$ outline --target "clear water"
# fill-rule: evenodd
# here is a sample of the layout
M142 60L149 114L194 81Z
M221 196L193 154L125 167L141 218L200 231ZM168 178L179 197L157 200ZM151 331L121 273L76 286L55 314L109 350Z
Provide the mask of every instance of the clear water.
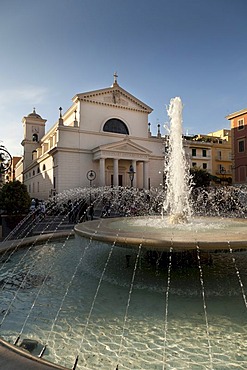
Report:
M138 263L135 275L133 275L138 249L133 250L97 243L91 244L89 240L77 239L41 246L37 246L28 252L24 249L16 252L8 263L2 265L1 278L0 319L4 317L1 328L1 337L13 343L21 332L20 344L24 338L36 339L42 345L47 344L44 359L72 368L76 357L79 353L78 369L116 369L117 364L121 369L174 369L178 370L193 369L238 370L247 368L247 311L243 296L247 282L247 252L241 252L212 254L212 265L201 263L205 301L202 296L202 285L198 263L190 267L174 266L172 253L168 280L168 267L150 266L142 250ZM126 255L130 255L128 268L126 261ZM208 324L207 328L205 314L205 303ZM130 295L130 287L133 282L133 288ZM243 286L241 290L239 276Z

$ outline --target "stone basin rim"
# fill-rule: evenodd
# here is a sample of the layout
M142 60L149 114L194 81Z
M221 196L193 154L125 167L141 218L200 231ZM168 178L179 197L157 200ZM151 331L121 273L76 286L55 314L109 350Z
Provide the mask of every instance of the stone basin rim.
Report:
M150 228L140 230L137 226L135 231L133 226L130 230L122 229L118 229L116 225L127 222L130 223L135 220L142 219L148 219L148 216L144 217L127 217L107 218L90 221L77 224L74 229L76 234L86 238L91 238L94 240L110 243L114 243L119 246L130 247L142 245L142 247L149 250L168 251L172 248L181 251L194 249L198 247L205 251L211 251L235 249L247 249L247 219L226 218L224 219L217 217L200 217L199 219L206 221L220 221L224 220L230 224L233 223L241 227L230 230L227 228L222 230L218 229L209 230L205 233L201 232L195 232L192 230L186 230L180 231L176 230L156 229L150 232ZM153 219L161 217L150 217Z

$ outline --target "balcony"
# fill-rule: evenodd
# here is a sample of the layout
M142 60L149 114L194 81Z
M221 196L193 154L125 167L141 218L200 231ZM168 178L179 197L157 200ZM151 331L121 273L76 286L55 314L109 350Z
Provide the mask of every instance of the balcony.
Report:
M194 155L190 154L190 159L193 160L199 159L200 160L204 160L206 161L211 159L212 158L211 153L208 153L207 156L203 156L202 154L198 154Z

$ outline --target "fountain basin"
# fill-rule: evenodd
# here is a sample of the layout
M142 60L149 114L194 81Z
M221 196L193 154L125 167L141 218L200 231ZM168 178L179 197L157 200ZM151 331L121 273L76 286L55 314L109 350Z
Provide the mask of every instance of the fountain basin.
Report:
M127 247L139 246L141 243L143 248L152 249L160 251L168 251L172 247L179 251L194 249L198 246L205 251L209 251L229 249L229 247L233 249L243 249L247 248L247 220L235 218L234 219L215 217L200 217L193 219L191 223L172 225L168 224L167 219L158 217L128 217L124 218L115 218L101 219L79 224L75 226L75 232L81 236L104 242L113 243Z
M77 237L75 239L36 246L30 249L30 256L23 247L5 267L5 271L14 267L25 257L16 274L23 273L23 265L28 266L29 276L35 278L32 286L27 282L16 298L1 328L1 335L13 343L27 318L21 337L33 339L42 344L47 343L47 350L45 356L48 361L57 361L60 365L44 363L35 357L26 359L24 353L5 343L1 344L0 367L8 361L8 369L19 369L18 362L25 364L25 369L46 369L61 368L71 369L79 346L80 350L78 368L93 369L100 367L106 369L114 369L119 363L119 369L129 369L138 368L148 370L161 368L183 370L187 368L211 368L220 369L245 368L246 360L246 308L236 272L235 263L240 272L245 271L247 256L246 252L240 252L230 253L212 253L212 263L203 265L203 286L205 290L207 311L205 319L202 282L197 265L176 267L172 252L171 268L151 267L143 254L138 259L138 269L135 268L138 253L137 248L117 247L110 244ZM12 284L8 284L9 288L2 291L1 303L6 307L13 296ZM121 220L131 221L133 228L143 228L143 226L134 226L134 221L146 223L147 219L126 218ZM41 275L49 277L44 284L37 277ZM240 277L244 287L247 283L244 272ZM130 265L126 264L126 254L130 255ZM101 220L103 225L116 219ZM97 225L97 222L91 221L85 224ZM166 316L164 312L166 303L168 308ZM208 348L212 348L212 361ZM133 291L131 286L135 274ZM63 301L62 310L57 312ZM156 218L148 220L158 222ZM98 228L93 230L93 236Z

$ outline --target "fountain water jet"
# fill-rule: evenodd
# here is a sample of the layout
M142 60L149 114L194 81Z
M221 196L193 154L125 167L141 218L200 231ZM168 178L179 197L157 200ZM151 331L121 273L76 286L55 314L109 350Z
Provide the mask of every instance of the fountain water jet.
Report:
M169 147L167 157L168 159L165 163L165 171L166 193L163 209L165 213L170 215L169 220L170 223L180 223L187 222L191 217L191 207L189 199L191 189L189 182L189 171L188 162L186 161L182 138L182 103L181 98L177 97L171 100L168 110L168 114L170 118L169 141Z

